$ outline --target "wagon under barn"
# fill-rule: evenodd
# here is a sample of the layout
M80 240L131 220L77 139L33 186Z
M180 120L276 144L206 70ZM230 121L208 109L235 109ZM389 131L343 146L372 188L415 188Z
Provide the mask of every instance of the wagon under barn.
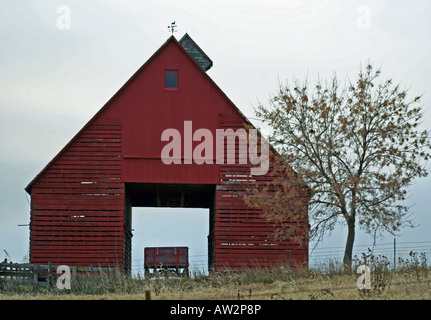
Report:
M179 276L189 276L189 247L145 247L144 250L144 273L146 277L156 274L173 274Z

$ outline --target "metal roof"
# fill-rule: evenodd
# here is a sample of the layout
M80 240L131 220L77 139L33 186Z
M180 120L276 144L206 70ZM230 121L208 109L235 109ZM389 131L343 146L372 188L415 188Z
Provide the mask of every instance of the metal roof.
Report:
M194 41L187 33L180 39L179 43L181 44L181 45L191 56L199 65L204 71L208 71L213 65L212 61L205 53Z

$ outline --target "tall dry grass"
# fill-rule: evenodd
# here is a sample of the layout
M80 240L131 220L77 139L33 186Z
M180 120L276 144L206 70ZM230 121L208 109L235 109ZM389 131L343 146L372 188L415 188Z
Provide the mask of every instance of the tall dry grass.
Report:
M359 275L355 273L345 273L342 265L333 262L310 269L292 269L281 266L269 269L251 269L240 272L229 270L208 274L193 272L190 277L162 277L149 279L142 277L133 278L125 276L118 272L93 275L80 275L73 281L71 290L48 289L42 288L38 292L34 292L27 288L13 287L4 287L0 292L0 299L144 299L149 292L153 300L196 300L208 299L217 300L282 300L297 299L306 300L329 299L345 300L370 299L431 299L431 286L426 258L423 254L411 254L409 258L399 262L399 269L395 272L390 269L385 256L374 256L371 251L356 259L354 271L359 264L367 264L371 270L371 281L372 285L370 290L359 290L356 285Z

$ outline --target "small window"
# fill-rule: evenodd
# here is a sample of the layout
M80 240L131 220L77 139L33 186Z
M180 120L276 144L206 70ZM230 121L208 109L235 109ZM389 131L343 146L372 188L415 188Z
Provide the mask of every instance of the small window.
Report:
M178 86L178 70L165 70L165 87L168 88L177 88Z

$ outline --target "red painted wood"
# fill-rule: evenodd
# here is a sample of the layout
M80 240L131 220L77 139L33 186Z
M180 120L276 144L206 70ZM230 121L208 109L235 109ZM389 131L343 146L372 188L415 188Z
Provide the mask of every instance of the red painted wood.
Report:
M271 237L276 224L268 223L261 215L263 210L248 207L242 199L248 185L255 181L263 185L274 178L269 175L250 177L251 164L238 164L239 157L248 151L236 139L234 143L225 138L224 151L236 151L235 158L236 164L197 164L165 165L161 160L161 150L168 143L160 140L162 132L167 129L177 129L184 139L184 121L192 121L192 131L202 128L210 130L215 138L217 129L240 129L248 121L211 79L191 58L172 36L131 78L35 178L26 189L31 195L30 262L44 264L51 262L55 264L109 266L117 265L127 271L130 267L130 224L125 183L211 184L216 185L212 242L214 268L219 271L227 267L240 270L251 267L262 267L285 263L306 265L308 260L308 244L301 245L290 240L276 240ZM164 91L164 69L177 69L179 78L178 91ZM307 203L308 196L304 190L304 208L303 231L308 230ZM195 140L193 147L201 142ZM214 149L213 160L217 156Z
M146 247L144 250L144 264L146 268L156 268L161 266L168 267L178 267L183 268L189 266L188 253L188 247Z

